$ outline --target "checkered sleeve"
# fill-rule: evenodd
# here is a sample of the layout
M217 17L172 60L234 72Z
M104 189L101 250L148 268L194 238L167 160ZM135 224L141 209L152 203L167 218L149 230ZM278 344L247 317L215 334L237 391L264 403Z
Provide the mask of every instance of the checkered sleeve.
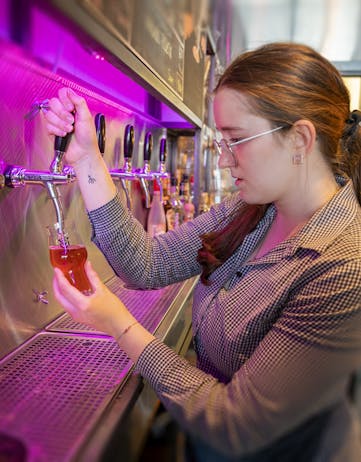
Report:
M93 229L92 239L103 253L114 270L126 283L141 288L151 288L164 286L187 279L200 273L201 268L197 261L197 252L201 245L200 235L218 227L227 220L230 211L239 201L238 196L234 195L222 203L214 207L210 211L183 225L176 229L152 238L145 232L143 227L123 205L118 195L104 206L88 213Z
M144 351L137 362L136 368L153 386L161 400L186 431L223 453L235 457L263 448L313 415L336 401L342 395L348 375L361 364L361 264L359 258L345 262L339 262L327 269L316 268L314 273L307 276L286 302L278 319L245 363L233 376L229 383L224 384L190 364L158 340L153 341Z

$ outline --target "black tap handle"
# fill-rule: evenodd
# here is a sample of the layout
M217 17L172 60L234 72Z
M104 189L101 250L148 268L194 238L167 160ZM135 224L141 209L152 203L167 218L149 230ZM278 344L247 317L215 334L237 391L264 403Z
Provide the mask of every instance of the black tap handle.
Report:
M125 129L124 138L124 158L131 159L132 157L134 145L134 128L132 125L128 124Z
M98 146L101 153L103 155L105 151L105 131L106 133L105 124L105 117L102 113L98 113L95 117L95 123Z
M147 132L145 136L144 145L144 161L150 161L152 152L153 144L152 134L151 132Z
M71 131L70 133L69 133L63 137L57 136L55 136L54 146L54 150L57 151L65 153L67 149L72 133Z
M159 157L159 161L163 163L166 161L167 151L166 138L162 138L160 142Z

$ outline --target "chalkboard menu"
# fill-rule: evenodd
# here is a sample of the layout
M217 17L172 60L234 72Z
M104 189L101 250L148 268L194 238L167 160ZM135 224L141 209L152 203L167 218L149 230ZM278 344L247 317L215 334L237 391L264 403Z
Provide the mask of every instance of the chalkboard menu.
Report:
M205 26L208 19L208 0L189 1L188 0L76 0L79 5L109 32L141 59L144 64L149 67L156 77L162 80L198 117L202 118L204 99L204 79L206 44Z

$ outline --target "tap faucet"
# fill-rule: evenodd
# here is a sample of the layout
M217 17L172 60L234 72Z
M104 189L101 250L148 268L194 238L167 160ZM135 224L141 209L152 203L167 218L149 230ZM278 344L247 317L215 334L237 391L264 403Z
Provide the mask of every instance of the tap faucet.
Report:
M134 178L134 174L132 172L132 166L131 162L134 146L134 128L133 126L128 124L125 129L124 140L124 164L123 169L125 173L130 174L131 174L132 178Z
M162 138L160 142L159 159L159 173L162 174L166 174L165 177L169 176L168 175L168 173L166 171L165 162L166 164L167 149L166 138Z
M55 208L57 220L58 230L58 235L63 237L65 236L64 229L64 216L60 192L54 181L45 181L44 184L53 203ZM65 137L55 136L54 147L54 157L52 162L50 166L50 170L55 174L59 175L63 173L63 167L62 160L68 146L71 137L71 133L68 133ZM73 172L74 178L75 176Z
M29 170L23 167L8 164L3 167L3 173L5 186L12 188L22 187L26 185L40 185L45 186L54 205L58 222L59 232L63 232L64 218L60 196L57 185L71 183L75 178L75 174L71 167L62 167L62 159L69 140L70 134L63 138L59 137L55 137L54 148L54 157L49 171Z
M150 208L150 194L148 186L146 182L148 180L153 180L153 175L150 169L150 162L152 151L153 145L152 132L147 132L145 136L143 158L144 162L142 170L137 168L136 175L140 182L145 195L145 204L146 208Z
M115 169L109 170L112 178L120 179L120 181L126 197L127 205L128 209L131 210L131 201L129 189L128 184L128 180L132 180L137 179L132 169L132 162L131 162L134 146L134 128L132 125L128 124L125 129L123 150L124 154L124 163L123 168L119 169Z
M166 172L166 165L165 167L167 152L166 138L162 138L160 142L159 155L159 170L155 172L152 172L153 177L155 178L159 187L160 193L160 199L162 202L163 198L163 188L162 179L166 178L170 175Z

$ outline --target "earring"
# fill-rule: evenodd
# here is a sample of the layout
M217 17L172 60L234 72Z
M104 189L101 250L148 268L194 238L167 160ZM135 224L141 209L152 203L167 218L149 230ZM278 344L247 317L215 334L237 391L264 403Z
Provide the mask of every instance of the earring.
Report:
M302 165L304 162L304 154L302 153L294 153L292 157L292 163L295 165Z

